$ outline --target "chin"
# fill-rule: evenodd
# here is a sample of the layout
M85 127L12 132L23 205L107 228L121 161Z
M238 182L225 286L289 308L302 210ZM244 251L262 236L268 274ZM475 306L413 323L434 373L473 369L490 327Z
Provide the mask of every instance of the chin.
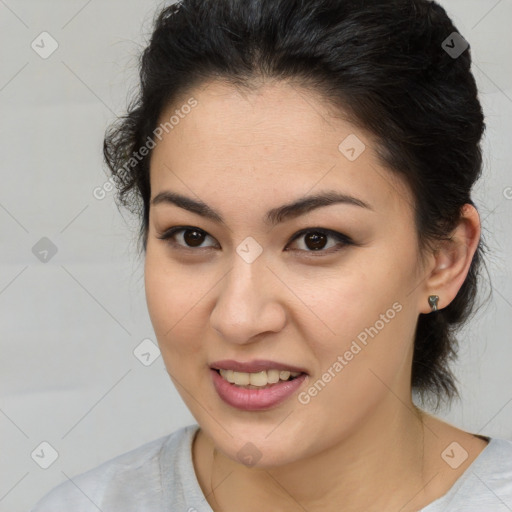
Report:
M297 446L304 446L304 432L291 434L285 427L286 420L278 427L275 422L271 425L267 423L254 423L247 425L238 425L234 422L224 423L225 429L214 425L214 435L208 433L217 449L230 459L249 468L259 468L263 469L281 466L297 461L304 455L297 450Z

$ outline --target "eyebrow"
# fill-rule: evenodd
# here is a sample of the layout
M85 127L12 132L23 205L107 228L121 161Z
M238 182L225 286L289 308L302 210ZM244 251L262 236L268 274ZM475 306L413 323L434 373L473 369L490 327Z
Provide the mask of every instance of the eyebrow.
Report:
M353 196L335 191L325 191L314 195L302 197L292 202L270 210L265 215L264 222L269 225L274 226L285 221L292 219L318 208L328 206L334 204L343 204L361 207L373 211L373 208L366 202ZM219 223L225 224L224 217L202 201L195 200L175 192L167 191L159 192L151 201L151 205L155 206L159 204L173 204L179 207Z

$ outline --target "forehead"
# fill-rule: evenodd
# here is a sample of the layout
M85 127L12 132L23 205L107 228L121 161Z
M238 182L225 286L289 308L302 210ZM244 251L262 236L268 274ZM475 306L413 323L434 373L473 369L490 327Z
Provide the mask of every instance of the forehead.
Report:
M220 198L223 190L229 196L239 198L257 195L267 201L278 196L289 200L321 188L337 189L365 200L382 211L411 207L412 198L404 181L383 166L375 151L375 142L369 133L358 128L342 117L333 117L326 105L316 93L281 82L274 82L261 86L257 91L243 92L232 86L219 82L211 82L204 86L196 88L163 111L159 121L162 126L173 117L172 129L165 132L153 151L151 162L151 182L152 196L167 188L192 191L201 197ZM195 103L194 108L184 108L192 97Z

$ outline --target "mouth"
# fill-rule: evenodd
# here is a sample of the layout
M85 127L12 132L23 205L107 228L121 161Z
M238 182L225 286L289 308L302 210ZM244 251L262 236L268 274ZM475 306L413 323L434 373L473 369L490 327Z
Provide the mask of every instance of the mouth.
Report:
M219 398L228 405L242 411L259 411L268 410L283 404L299 391L302 386L307 384L308 376L305 372L293 372L286 370L273 369L250 373L238 372L231 370L215 368L210 368L213 386Z
M305 372L297 372L286 370L273 369L258 371L260 372L240 372L229 369L212 368L220 377L231 384L244 389L266 389L280 382L286 382L294 380L306 374Z

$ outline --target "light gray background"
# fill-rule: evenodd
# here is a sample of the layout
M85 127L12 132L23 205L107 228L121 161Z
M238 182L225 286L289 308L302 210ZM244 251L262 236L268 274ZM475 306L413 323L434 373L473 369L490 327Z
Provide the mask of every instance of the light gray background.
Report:
M0 204L1 262L0 274L1 378L0 426L2 435L0 493L0 511L18 512L29 509L41 496L58 483L144 443L194 422L166 373L161 357L146 367L134 356L133 351L146 337L155 340L145 305L142 263L135 258L135 220L119 215L111 193L103 200L94 199L92 190L106 182L101 151L104 128L126 108L127 93L137 84L136 66L138 52L150 33L152 17L158 3L140 0L68 1L0 0L0 52L1 161ZM472 46L475 73L487 119L484 177L477 186L475 197L492 254L489 261L495 296L463 332L457 373L463 400L439 415L467 430L512 439L512 273L512 177L511 173L512 65L512 0L445 0L441 2ZM60 456L45 471L30 456L43 440L51 444ZM43 30L49 32L60 47L44 60L30 46ZM57 246L57 252L46 264L38 260L31 249L42 237L47 237Z

